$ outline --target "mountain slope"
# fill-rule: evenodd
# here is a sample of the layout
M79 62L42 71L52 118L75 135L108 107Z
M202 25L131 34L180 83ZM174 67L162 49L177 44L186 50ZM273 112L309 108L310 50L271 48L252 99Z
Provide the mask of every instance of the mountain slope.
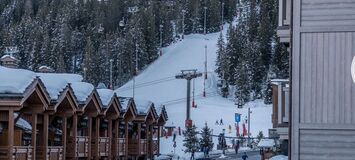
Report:
M166 105L169 118L167 125L172 125L179 126L184 130L184 121L186 117L186 80L179 79L175 79L175 75L184 69L198 69L199 73L204 71L205 47L207 43L208 71L208 78L206 82L206 88L207 96L202 98L203 86L203 77L195 78L195 96L197 108L191 108L191 118L199 130L207 123L215 135L221 133L224 128L228 136L235 136L234 119L234 113L240 113L243 121L247 113L247 107L251 107L252 112L251 119L251 130L252 136L256 136L259 131L263 131L266 136L269 128L271 128L271 106L263 104L261 100L249 103L242 109L237 109L232 101L221 97L217 92L217 85L218 77L214 72L215 68L216 54L217 49L216 44L220 33L212 33L205 36L200 34L186 35L185 39L169 46L163 49L163 55L157 60L137 76L135 80L136 85L135 92L135 99L149 100L154 102L157 105ZM115 91L120 96L127 96L132 97L133 90L132 88L133 82L132 80ZM172 139L162 139L161 153L169 153L173 152ZM180 155L186 155L182 150L182 141L183 137L177 137L177 148L176 153ZM224 125L215 125L215 121L223 119ZM229 124L233 128L229 134ZM217 144L216 139L214 143Z

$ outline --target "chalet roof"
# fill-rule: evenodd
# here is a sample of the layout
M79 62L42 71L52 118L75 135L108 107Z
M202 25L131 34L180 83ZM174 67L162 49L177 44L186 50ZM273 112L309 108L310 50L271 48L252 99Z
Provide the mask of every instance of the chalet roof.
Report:
M164 115L167 121L168 119L168 117L165 106L163 105L159 105L161 106L156 107L156 110L159 117L160 117Z
M0 90L0 94L23 94L28 86L33 82L36 77L36 74L33 72L28 70L20 69L16 69L8 68L0 66Z
M107 108L110 102L115 95L113 90L107 89L97 89L97 91L101 101L104 108Z
M72 85L71 86L73 90L74 94L76 97L78 102L81 103L85 103L87 99L91 94L94 90L94 86L92 84L84 82L74 82L70 84Z
M139 115L146 115L153 106L154 108L153 103L153 102L145 100L136 100L138 99L134 100L137 110Z
M56 101L59 97L62 91L66 88L69 83L78 82L79 82L83 79L82 78L80 75L72 74L64 74L46 73L37 73L38 77L39 76L43 83L52 101Z
M129 103L132 98L130 97L120 97L118 98L120 103L123 110L124 111L126 111L128 107Z
M18 59L13 56L6 54L4 55L0 58L2 60L8 59L11 60L9 59L14 60L18 61Z

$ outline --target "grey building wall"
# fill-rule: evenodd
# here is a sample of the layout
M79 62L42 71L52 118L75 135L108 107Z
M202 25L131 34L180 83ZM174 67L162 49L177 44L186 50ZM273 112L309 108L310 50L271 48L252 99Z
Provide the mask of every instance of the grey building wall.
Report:
M293 11L292 78L292 143L291 158L297 160L297 159L308 160L326 160L330 159L343 160L355 160L355 85L351 77L351 66L352 60L355 55L355 0L293 0Z

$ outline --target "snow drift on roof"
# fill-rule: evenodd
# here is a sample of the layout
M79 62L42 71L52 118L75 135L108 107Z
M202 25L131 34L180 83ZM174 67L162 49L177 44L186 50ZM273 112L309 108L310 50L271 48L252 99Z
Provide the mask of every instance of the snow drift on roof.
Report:
M84 82L73 82L71 85L72 88L75 96L76 96L77 100L77 101L81 102L85 102L86 100L92 92L94 90L94 86L92 84Z
M121 106L123 110L127 110L129 101L131 98L129 97L119 97L119 101Z
M12 59L16 59L17 60L14 56L8 55L3 55L0 59L11 58Z
M36 75L34 72L22 69L13 69L0 66L0 93L17 93L22 94L25 90L31 83L34 79L35 79Z
M272 139L261 139L257 146L260 147L270 148L274 146L275 145L275 141Z
M47 73L37 73L37 74L40 78L44 84L49 95L51 99L52 100L56 100L59 98L60 92L64 90L64 88L69 84L67 83L79 82L83 79L82 78L80 75L72 74L65 74Z
M25 130L32 130L32 126L29 124L31 123L29 123L25 120L21 118L18 118L20 119L16 122L16 126ZM14 119L16 119L18 115L17 113L14 113Z
M150 108L153 103L151 101L143 100L139 100L135 99L134 101L138 112L138 114L147 114Z
M97 89L97 91L103 105L103 107L108 107L109 104L111 100L114 95L114 91L109 89Z

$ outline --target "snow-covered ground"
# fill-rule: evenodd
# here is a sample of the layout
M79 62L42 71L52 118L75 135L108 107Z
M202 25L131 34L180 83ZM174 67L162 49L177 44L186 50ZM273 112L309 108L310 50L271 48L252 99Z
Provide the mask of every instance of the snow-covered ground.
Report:
M206 97L202 97L203 89L203 77L195 78L195 100L197 108L191 108L191 116L193 123L197 126L199 130L207 123L213 130L213 134L217 134L221 133L223 129L226 129L226 136L236 136L236 131L234 125L234 114L238 113L242 114L242 122L247 114L247 107L251 107L251 132L252 136L256 136L259 131L263 131L264 135L268 137L268 128L271 128L271 106L263 104L263 100L258 100L247 104L244 108L238 109L233 101L223 98L217 93L217 86L218 76L214 73L215 67L217 46L216 45L220 33L212 33L205 36L200 34L185 35L185 39L169 46L163 49L163 55L135 78L136 87L134 99L148 100L154 102L156 106L161 105L165 105L168 113L169 119L166 125L170 125L179 126L184 129L186 114L186 80L179 79L175 79L175 75L184 69L196 69L200 72L204 72L205 50L205 45L207 45L208 69L208 78L206 82ZM162 137L160 150L162 154L169 154L174 152L173 144L171 137L167 139ZM133 80L116 90L118 96L132 97L133 89ZM182 151L184 148L182 143L183 137L178 135L177 140L177 146L175 151L181 158L190 156ZM216 120L223 118L224 125L215 125ZM228 127L231 124L232 130L230 133ZM217 144L217 138L214 138L214 143ZM223 33L225 36L226 28Z

